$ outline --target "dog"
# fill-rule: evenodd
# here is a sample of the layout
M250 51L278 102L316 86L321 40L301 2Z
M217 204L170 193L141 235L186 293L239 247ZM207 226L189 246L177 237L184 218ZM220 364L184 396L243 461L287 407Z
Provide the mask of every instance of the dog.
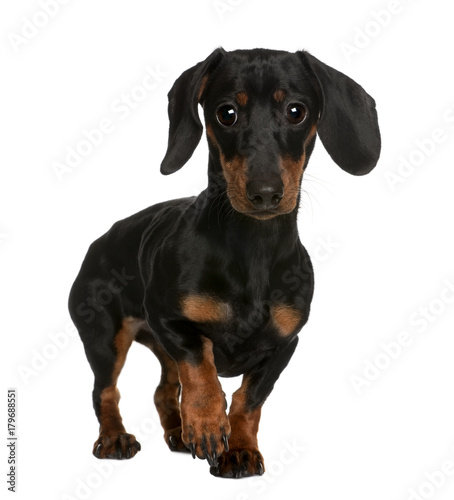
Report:
M134 340L150 348L162 365L161 379L153 398L171 451L191 451L193 458L207 459L213 476L237 478L264 474L265 468L257 438L262 406L291 358L299 341L297 335L308 319L314 284L311 259L298 238L297 218L302 178L318 135L333 161L350 175L369 174L379 159L381 143L375 103L359 84L303 50L294 53L262 49L226 51L219 47L208 58L182 73L169 92L169 141L160 171L165 175L176 172L190 159L202 136L203 127L197 111L199 103L203 110L209 149L208 188L198 196L159 203L119 222L91 245L69 295L69 311L81 337L94 377L93 404L101 429L92 451L97 458L130 459L141 449L137 439L125 430L118 406L120 396L116 384L131 345ZM225 396L218 378L243 375L241 387L234 392L228 415Z

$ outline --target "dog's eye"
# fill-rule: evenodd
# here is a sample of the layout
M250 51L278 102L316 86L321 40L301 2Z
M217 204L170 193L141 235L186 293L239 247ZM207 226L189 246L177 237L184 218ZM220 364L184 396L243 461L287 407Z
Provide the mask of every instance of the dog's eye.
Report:
M293 124L298 124L304 121L307 115L307 111L306 107L302 104L297 103L293 103L288 105L286 112L286 116L289 122Z
M237 114L235 110L232 106L228 105L224 105L217 110L216 115L218 122L223 125L229 127L235 124L237 120Z

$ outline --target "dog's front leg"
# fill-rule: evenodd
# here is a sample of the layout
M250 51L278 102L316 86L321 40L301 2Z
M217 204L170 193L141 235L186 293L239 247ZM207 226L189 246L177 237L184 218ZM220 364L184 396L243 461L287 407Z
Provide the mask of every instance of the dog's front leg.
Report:
M229 420L226 413L226 400L217 376L213 353L212 343L207 337L200 337L200 344L195 355L188 356L182 360L177 360L177 364L182 391L181 400L182 441L190 450L193 457L206 458L212 467L217 467L219 457L228 447L228 439L231 432Z
M282 371L287 365L296 347L299 338L295 337L291 342L275 351L248 373L244 375L241 387L233 395L229 415L229 419L231 427L231 436L229 442L229 449L219 459L219 465L211 467L210 472L216 476L235 478L239 478L263 474L265 469L263 458L259 450L257 436L262 406L268 396L271 392L277 379Z

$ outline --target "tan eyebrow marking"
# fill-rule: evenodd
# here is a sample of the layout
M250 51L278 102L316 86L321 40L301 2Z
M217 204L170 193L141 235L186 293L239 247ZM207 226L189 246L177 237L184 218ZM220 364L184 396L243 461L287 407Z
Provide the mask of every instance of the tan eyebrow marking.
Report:
M274 99L279 103L283 101L284 100L286 96L286 92L284 90L280 89L276 91L275 91L273 95Z
M244 107L245 106L247 105L248 99L248 95L244 92L238 92L236 95L236 100L239 105Z

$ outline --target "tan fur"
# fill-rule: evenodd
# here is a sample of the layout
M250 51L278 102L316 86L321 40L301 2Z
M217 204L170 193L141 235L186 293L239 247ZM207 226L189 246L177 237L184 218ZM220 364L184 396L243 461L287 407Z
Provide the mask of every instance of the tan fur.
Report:
M188 319L195 322L202 323L224 322L230 318L231 310L229 304L220 301L215 298L208 295L189 295L181 300L181 309L184 316Z
M236 100L239 105L243 107L244 107L247 105L248 99L248 95L244 92L238 92L236 95Z
M300 311L289 305L280 304L272 306L271 311L271 315L273 324L277 327L279 334L284 337L288 336L295 332L296 329L301 321L302 317Z

